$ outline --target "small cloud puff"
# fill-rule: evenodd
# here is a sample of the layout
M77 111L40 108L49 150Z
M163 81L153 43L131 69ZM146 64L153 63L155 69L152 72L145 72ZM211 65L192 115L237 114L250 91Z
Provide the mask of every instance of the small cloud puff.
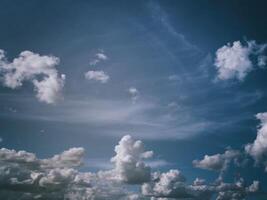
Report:
M85 78L88 80L93 80L98 81L102 83L106 83L108 82L110 78L109 75L108 75L103 71L94 71L92 70L85 73Z
M134 87L130 87L128 90L129 94L131 95L131 99L133 103L137 103L136 102L139 98L139 93L138 89Z

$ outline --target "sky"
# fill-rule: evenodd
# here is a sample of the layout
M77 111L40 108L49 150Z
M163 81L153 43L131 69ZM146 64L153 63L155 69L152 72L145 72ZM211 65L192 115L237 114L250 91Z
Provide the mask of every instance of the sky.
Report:
M217 200L266 199L267 184L267 37L265 9L267 4L264 0L238 0L234 1L186 0L177 1L171 0L118 1L70 0L47 1L35 0L1 0L0 13L0 157L0 198L9 199L40 199L93 200L112 199L133 200L137 199L162 200L180 199Z

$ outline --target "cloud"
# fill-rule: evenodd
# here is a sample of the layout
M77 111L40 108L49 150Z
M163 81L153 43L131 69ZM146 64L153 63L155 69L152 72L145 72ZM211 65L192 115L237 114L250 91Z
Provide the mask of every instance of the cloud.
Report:
M139 98L139 93L138 89L134 87L130 87L128 90L128 91L131 96L132 102L135 103L136 103L136 102Z
M197 186L204 185L206 184L206 180L205 179L197 178L196 178L193 183L193 185Z
M262 55L266 47L266 44L260 45L255 43L257 42L253 41L247 41L244 45L239 41L235 41L232 45L229 43L220 48L216 51L216 58L214 64L216 66L218 73L218 78L222 80L232 79L236 78L240 81L241 81L246 77L248 73L254 69L254 65L252 60L251 57L255 57L259 60L258 61L257 65L261 66L261 67L265 65L265 60L263 55Z
M69 199L73 200L88 199L115 199L128 200L141 199L140 194L136 194L123 188L122 184L139 184L150 180L150 169L142 160L152 156L152 151L144 151L144 146L142 142L134 139L128 135L123 137L115 148L116 155L111 159L115 169L104 171L99 171L95 173L87 172L80 172L76 169L83 164L84 149L80 147L67 150L50 158L44 159L37 158L35 154L24 151L9 150L4 148L0 149L0 198L6 195L7 199L23 199L17 196L22 193L25 199Z
M108 59L107 55L104 53L104 50L99 50L99 52L95 54L93 59L91 60L89 64L92 66L94 66L101 61L104 61Z
M185 179L181 172L177 170L171 170L165 173L154 173L152 181L148 183L144 183L142 186L142 193L144 196L153 197L157 199L161 198L186 199L209 200L214 196L216 196L216 200L241 200L245 199L248 194L254 194L259 192L259 181L253 181L252 185L246 186L243 179L241 178L234 183L217 182L207 185L203 179L196 179L192 185L186 183Z
M92 70L85 73L85 78L88 80L93 80L98 81L102 83L106 83L108 82L110 78L109 75L108 75L103 71L94 71Z
M188 198L202 200L209 200L212 195L217 194L217 200L224 199L240 199L251 193L257 193L259 190L259 182L255 181L250 185L246 187L243 178L234 183L215 182L209 185L202 179L197 178L192 185L186 183L186 179L182 173L178 170L172 169L166 172L152 172L150 168L144 161L152 156L153 151L145 151L144 145L142 141L133 139L130 135L125 135L119 142L115 149L115 156L110 160L114 164L114 168L105 171L89 172L81 172L77 170L83 163L83 158L85 153L84 149L80 147L67 150L55 155L50 158L40 159L33 153L22 151L9 150L4 148L0 149L0 198L14 200L48 199L55 200L61 199L72 200L92 199L99 200L110 200L114 199L123 200L140 200L178 198ZM135 188L141 187L142 193L135 189L130 188L133 183Z
M259 182L257 181L253 181L252 185L248 186L245 186L244 180L241 178L239 180L234 183L226 183L222 182L218 185L215 187L215 191L218 192L218 196L217 196L216 200L241 200L246 199L247 195L259 192Z
M133 184L142 183L150 180L150 171L151 171L150 167L146 165L143 161L143 159L146 159L152 157L153 153L152 151L144 151L144 147L143 143L139 140L135 141L130 135L126 135L121 139L119 143L115 148L116 155L111 159L112 163L114 163L115 166L114 171L115 172L117 177L124 182Z
M174 74L172 75L171 75L167 78L171 81L180 81L181 79L178 75Z
M210 155L205 155L203 159L201 160L195 160L192 162L194 166L195 167L208 170L218 171L222 171L226 169L231 161L239 157L242 154L237 150L233 150L229 149L231 150L226 150L225 153L221 154L217 154L209 156Z
M29 51L25 51L21 52L17 58L14 58L12 62L8 62L4 51L0 49L0 71L3 76L3 84L7 87L14 89L18 88L22 86L24 81L28 81L32 82L34 86L37 93L36 96L40 102L44 102L49 104L54 103L62 97L61 93L64 86L65 78L64 74L59 75L56 67L59 63L59 58L52 56L42 56L36 53Z
M267 166L267 162L266 158L267 152L267 139L266 141L267 133L267 112L263 113L258 113L256 116L257 119L260 120L260 124L257 132L257 136L253 143L251 144L247 144L245 147L246 152L250 155L255 159L257 163L261 161L263 161L265 165L266 168Z

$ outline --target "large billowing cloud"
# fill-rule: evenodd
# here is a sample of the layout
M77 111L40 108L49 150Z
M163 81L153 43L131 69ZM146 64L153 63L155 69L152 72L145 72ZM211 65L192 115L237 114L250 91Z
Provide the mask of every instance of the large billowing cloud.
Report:
M186 179L179 170L173 169L163 173L157 172L152 172L149 166L145 164L145 159L149 158L153 155L152 151L146 151L142 142L134 139L128 135L123 137L115 148L115 156L110 160L114 165L113 169L105 171L91 172L82 172L78 171L78 167L82 165L85 152L83 148L72 148L61 153L46 159L39 159L35 154L24 151L9 150L4 148L0 149L0 199L19 200L44 199L59 200L63 199L68 200L131 200L168 199L173 198L175 199L186 198L202 200L209 200L212 196L217 194L217 200L227 199L243 199L247 194L259 191L259 182L255 181L249 186L245 186L243 179L235 183L231 183L217 182L210 185L206 184L203 179L196 179L192 185L186 183ZM131 191L130 185L141 186L142 193L137 193L136 190Z
M240 41L236 41L232 43L234 44L227 43L229 44L225 45L217 50L216 55L215 63L214 63L218 71L218 78L222 80L232 79L235 78L241 81L245 78L248 73L254 69L254 64L251 58L252 57L257 57L255 58L259 61L255 64L261 67L265 66L266 62L265 55L264 57L263 53L266 47L266 45L258 45L255 41L251 41L245 42L247 43L243 45Z
M115 148L116 155L111 159L115 166L114 172L115 172L118 178L124 182L134 184L146 182L150 180L150 167L146 165L142 160L148 158L152 157L153 153L152 151L144 151L144 147L143 142L139 140L135 141L130 135L126 135L121 139L119 143Z
M258 113L256 116L256 118L260 120L261 123L260 124L255 141L251 144L246 145L245 149L247 153L253 157L256 161L257 162L261 162L262 160L267 168L267 159L266 161L267 149L267 114L266 112L264 113Z
M210 155L205 155L203 159L201 160L195 160L193 161L193 165L198 168L209 170L220 171L222 171L226 169L231 161L238 158L241 154L238 150L233 150L229 149L231 150L226 150L225 153L221 154L217 154L209 156Z
M49 104L54 103L62 97L61 94L64 85L65 79L65 75L63 74L59 75L56 67L59 63L59 58L52 56L43 56L33 52L29 51L24 51L20 53L18 57L11 62L8 61L3 50L0 50L0 71L3 76L3 84L7 87L14 89L22 86L24 81L28 81L32 82L34 86L37 93L36 96L40 102L44 102Z

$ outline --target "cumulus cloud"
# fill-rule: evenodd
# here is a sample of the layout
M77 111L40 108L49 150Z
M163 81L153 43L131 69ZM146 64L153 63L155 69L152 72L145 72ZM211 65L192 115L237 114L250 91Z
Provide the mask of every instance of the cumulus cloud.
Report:
M3 77L2 78L3 84L7 87L14 89L22 86L24 81L28 81L32 82L34 86L37 93L36 96L40 102L44 102L49 104L54 103L62 97L61 93L64 86L65 78L64 74L59 75L56 67L59 63L59 58L52 56L43 56L33 52L29 51L25 51L21 52L17 58L14 58L12 62L8 61L3 50L0 50L0 71Z
M205 185L206 181L205 179L197 178L196 178L193 183L193 185L197 186L201 185Z
M137 103L135 102L137 101L139 97L139 93L138 89L134 87L130 87L128 90L129 94L131 95L131 99L133 103Z
M93 80L98 81L102 83L106 83L108 82L110 78L109 75L108 75L103 71L95 71L91 70L85 73L85 78L88 80Z
M266 44L260 45L258 44L254 41L248 41L243 45L240 41L236 41L232 43L234 44L229 43L220 48L216 51L216 57L214 65L215 65L218 71L218 78L222 80L232 79L236 78L241 81L245 78L248 73L254 69L254 64L251 58L251 57L255 57L258 61L257 65L261 67L265 65L265 58L263 55L264 52L266 47Z
M257 136L255 140L252 144L247 144L245 148L246 152L253 157L256 161L257 162L263 161L264 162L266 167L267 167L267 162L266 158L267 152L267 139L266 141L267 133L267 112L263 113L258 113L256 116L257 119L260 120L260 124L257 132Z
M150 180L150 171L151 171L150 167L146 165L143 161L143 159L146 159L152 157L153 153L152 151L146 151L145 152L143 143L139 140L135 141L130 135L126 135L121 139L119 143L115 148L116 155L111 159L111 162L114 163L115 167L114 172L115 172L117 177L124 182L133 184L142 183Z
M185 179L181 172L177 170L171 170L165 173L155 173L153 178L151 182L142 184L142 193L143 195L152 197L156 199L162 198L167 199L171 198L176 199L187 199L208 200L212 199L213 196L215 196L217 200L243 200L247 195L259 192L259 181L254 181L250 186L246 186L242 178L234 183L217 182L207 185L203 179L196 179L192 185L186 184Z
M91 60L89 64L92 66L94 66L101 61L104 61L108 59L107 55L105 54L104 50L100 50L99 52L95 54L93 59Z
M78 167L82 165L85 152L83 148L72 148L55 155L50 158L42 159L38 158L35 154L24 151L9 150L4 148L0 149L0 199L18 200L45 199L57 200L61 199L70 200L111 200L115 199L122 200L150 200L148 199L161 200L185 198L204 200L210 200L212 195L217 195L217 200L227 199L228 200L245 198L247 194L259 192L259 182L255 181L250 185L246 187L243 178L234 183L225 183L221 181L209 185L202 179L197 178L193 184L187 184L184 176L179 170L173 169L163 173L157 172L151 172L150 167L145 164L144 160L150 158L154 152L145 150L144 145L141 141L133 139L130 135L125 135L119 142L115 149L115 156L110 160L114 165L113 169L105 171L89 172L82 172L78 171ZM141 194L135 190L131 191L131 184L141 187Z
M238 158L240 156L240 152L237 150L233 150L229 149L231 150L226 150L225 153L221 154L217 154L209 156L210 155L205 155L203 159L201 160L195 160L192 162L194 166L195 167L208 170L221 171L225 170L228 166L230 162L234 159Z

